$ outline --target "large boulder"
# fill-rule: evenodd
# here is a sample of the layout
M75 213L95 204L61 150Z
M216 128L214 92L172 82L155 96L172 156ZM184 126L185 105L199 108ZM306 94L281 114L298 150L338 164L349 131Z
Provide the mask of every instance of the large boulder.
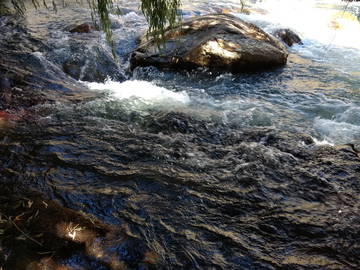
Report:
M138 66L147 66L151 65L159 67L182 68L188 69L199 67L204 67L235 72L245 71L260 70L282 65L286 64L288 53L284 45L279 41L256 26L229 14L215 14L192 18L175 28L167 30L165 34L164 44L158 45L154 39L143 36L140 40L140 45L134 52L131 57L131 68Z

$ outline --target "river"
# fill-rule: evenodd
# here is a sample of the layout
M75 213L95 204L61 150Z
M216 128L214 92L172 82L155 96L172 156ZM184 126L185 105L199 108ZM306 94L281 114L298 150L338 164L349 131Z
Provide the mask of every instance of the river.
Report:
M19 125L1 131L3 156L0 163L6 170L7 181L21 181L66 207L92 215L105 223L127 228L141 243L157 253L160 259L157 266L147 268L127 262L128 269L359 269L359 258L360 164L354 157L347 166L347 153L337 152L333 146L360 142L360 37L360 4L335 1L268 0L251 3L252 12L248 15L241 13L237 1L183 1L183 18L215 12L228 12L254 23L270 33L281 27L290 27L302 37L303 45L291 46L287 66L270 71L254 73L234 74L200 69L192 71L160 70L154 67L138 67L132 72L128 71L130 53L136 48L136 38L147 29L142 15L134 9L137 3L122 4L128 8L125 15L111 15L115 47L118 57L117 74L106 79L104 83L86 81L99 56L96 48L102 48L108 60L112 53L102 33L74 34L68 32L69 26L91 20L88 8L76 6L70 9L59 8L57 13L44 9L28 10L25 20L30 34L46 43L46 49L31 53L44 65L60 67L69 59L83 63L77 82L99 94L96 99L75 104L58 101L52 104L38 105L33 108L39 115L35 122ZM71 269L92 269L89 262L72 258L60 262ZM339 154L339 161L332 158Z

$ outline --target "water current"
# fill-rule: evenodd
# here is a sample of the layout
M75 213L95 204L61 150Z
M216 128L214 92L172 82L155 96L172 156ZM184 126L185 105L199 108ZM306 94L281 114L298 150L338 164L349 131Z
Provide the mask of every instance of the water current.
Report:
M94 55L94 48L101 47L110 58L111 52L103 34L96 31L87 35L67 32L68 27L91 19L87 8L58 9L57 13L42 9L27 11L26 25L33 36L44 41L48 49L33 53L45 64L61 66L70 54L75 59L84 59L78 81L100 95L95 100L74 104L58 102L54 104L40 105L34 109L42 116L37 122L18 127L2 136L5 155L0 163L6 167L8 179L18 179L69 208L91 214L108 224L125 227L142 243L132 248L127 263L129 269L147 269L128 262L139 257L136 250L145 245L158 253L160 263L153 269L359 269L359 167L355 158L344 172L341 161L331 159L337 152L328 146L360 142L360 37L360 4L335 1L297 1L268 0L251 3L253 12L248 15L241 13L237 1L184 1L182 12L184 19L191 16L217 12L228 12L254 23L270 33L281 27L291 28L301 36L304 44L291 46L287 66L275 70L258 73L231 74L200 69L191 71L160 70L154 67L138 67L132 72L127 71L129 55L136 47L136 38L146 30L146 22L134 2L122 4L128 9L123 15L111 15L120 72L103 83L88 82L86 78L95 61L85 57ZM62 263L75 269L96 269L74 259Z

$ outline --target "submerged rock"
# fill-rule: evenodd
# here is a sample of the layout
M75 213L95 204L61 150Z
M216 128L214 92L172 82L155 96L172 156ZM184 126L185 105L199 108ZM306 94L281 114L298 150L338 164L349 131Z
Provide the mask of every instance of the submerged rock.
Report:
M106 50L100 46L93 46L89 47L83 44L82 42L72 41L70 46L70 50L67 57L62 65L64 72L69 75L73 78L77 80L87 81L92 82L104 82L108 78L118 81L123 81L127 78L121 69L120 69L111 53Z
M293 31L289 29L279 29L274 32L274 36L278 37L279 39L289 46L291 46L294 44L298 44L302 45L303 44L300 37Z
M120 66L118 61L111 52L111 48L105 43L101 41L100 32L90 31L94 29L94 26L88 23L84 23L71 30L64 30L71 32L79 32L75 29L82 30L90 29L87 35L66 35L67 39L59 48L58 44L53 44L53 49L49 54L53 56L52 60L62 67L62 70L73 78L77 80L93 82L103 82L108 78L118 81L124 81L126 78L124 71ZM66 28L71 29L72 25Z
M34 37L22 23L16 18L11 16L1 17L0 37L0 46L2 53L0 60L0 74L6 74L1 78L0 97L0 110L10 109L17 110L30 107L40 103L60 101L77 101L95 97L95 93L88 90L82 85L66 74L53 62L47 58L46 54L50 49L44 41Z
M0 212L9 198L1 199L4 188L10 183L39 189L50 198L56 198L66 206L98 217L102 222L126 227L127 243L122 236L115 246L110 235L106 233L98 251L104 251L102 259L91 258L94 266L86 261L86 257L73 253L61 261L68 265L75 261L85 269L119 269L110 267L99 268L99 263L115 256L116 262L122 262L129 267L123 269L293 269L334 269L343 270L360 269L360 247L359 243L360 223L358 212L360 185L359 179L360 165L359 158L351 148L335 148L331 146L316 145L310 135L280 131L269 128L241 128L214 121L207 117L201 118L181 112L154 112L137 121L133 112L122 111L122 118L117 120L93 117L92 121L77 108L73 111L69 110L51 123L27 130L22 136L6 132L6 139L0 139ZM39 218L57 223L71 221L83 228L89 228L84 221L76 219L75 212L70 212L65 217L50 209L40 209ZM16 216L39 205L29 195L24 194L25 204L12 215ZM96 241L85 241L85 251L91 250ZM16 224L21 227L32 213L27 213ZM60 242L55 242L53 248L50 244L45 251L56 250ZM34 201L33 207L26 209L27 199ZM155 260L155 267L141 268L143 263L153 264ZM11 257L16 259L16 254L27 254L18 250ZM38 234L33 231L27 231L33 238ZM66 238L73 244L79 244L72 239ZM153 247L156 253L152 253L148 246ZM3 270L20 269L7 267ZM3 245L8 250L13 248Z
M74 33L88 33L95 29L94 28L93 26L87 23L82 23L84 24L81 24L75 27L70 30L69 31L69 32Z
M286 49L279 41L251 23L246 22L234 16L226 14L216 14L196 17L185 22L178 27L168 30L165 34L165 40L160 49L154 39L149 39L145 36L141 38L141 42L139 46L131 56L131 68L138 66L147 66L151 65L160 67L183 68L187 69L189 68L204 67L216 69L226 70L234 72L260 70L286 64L288 54Z

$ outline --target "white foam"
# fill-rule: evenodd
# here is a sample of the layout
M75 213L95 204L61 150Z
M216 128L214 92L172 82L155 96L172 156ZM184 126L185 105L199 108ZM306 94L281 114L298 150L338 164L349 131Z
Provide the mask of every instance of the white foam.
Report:
M346 143L360 139L360 126L344 122L338 122L334 120L316 118L314 122L314 128L321 136L325 140L331 143L340 144Z
M159 105L159 104L171 106L179 106L188 104L191 101L188 95L185 91L181 92L175 92L162 87L157 86L151 82L135 80L129 80L121 83L109 80L104 83L87 83L87 85L90 89L100 91L110 91L110 98L120 100L137 100L148 105Z
M324 139L323 140L319 140L313 137L312 138L314 141L316 145L327 145L334 146L335 144L328 141Z

